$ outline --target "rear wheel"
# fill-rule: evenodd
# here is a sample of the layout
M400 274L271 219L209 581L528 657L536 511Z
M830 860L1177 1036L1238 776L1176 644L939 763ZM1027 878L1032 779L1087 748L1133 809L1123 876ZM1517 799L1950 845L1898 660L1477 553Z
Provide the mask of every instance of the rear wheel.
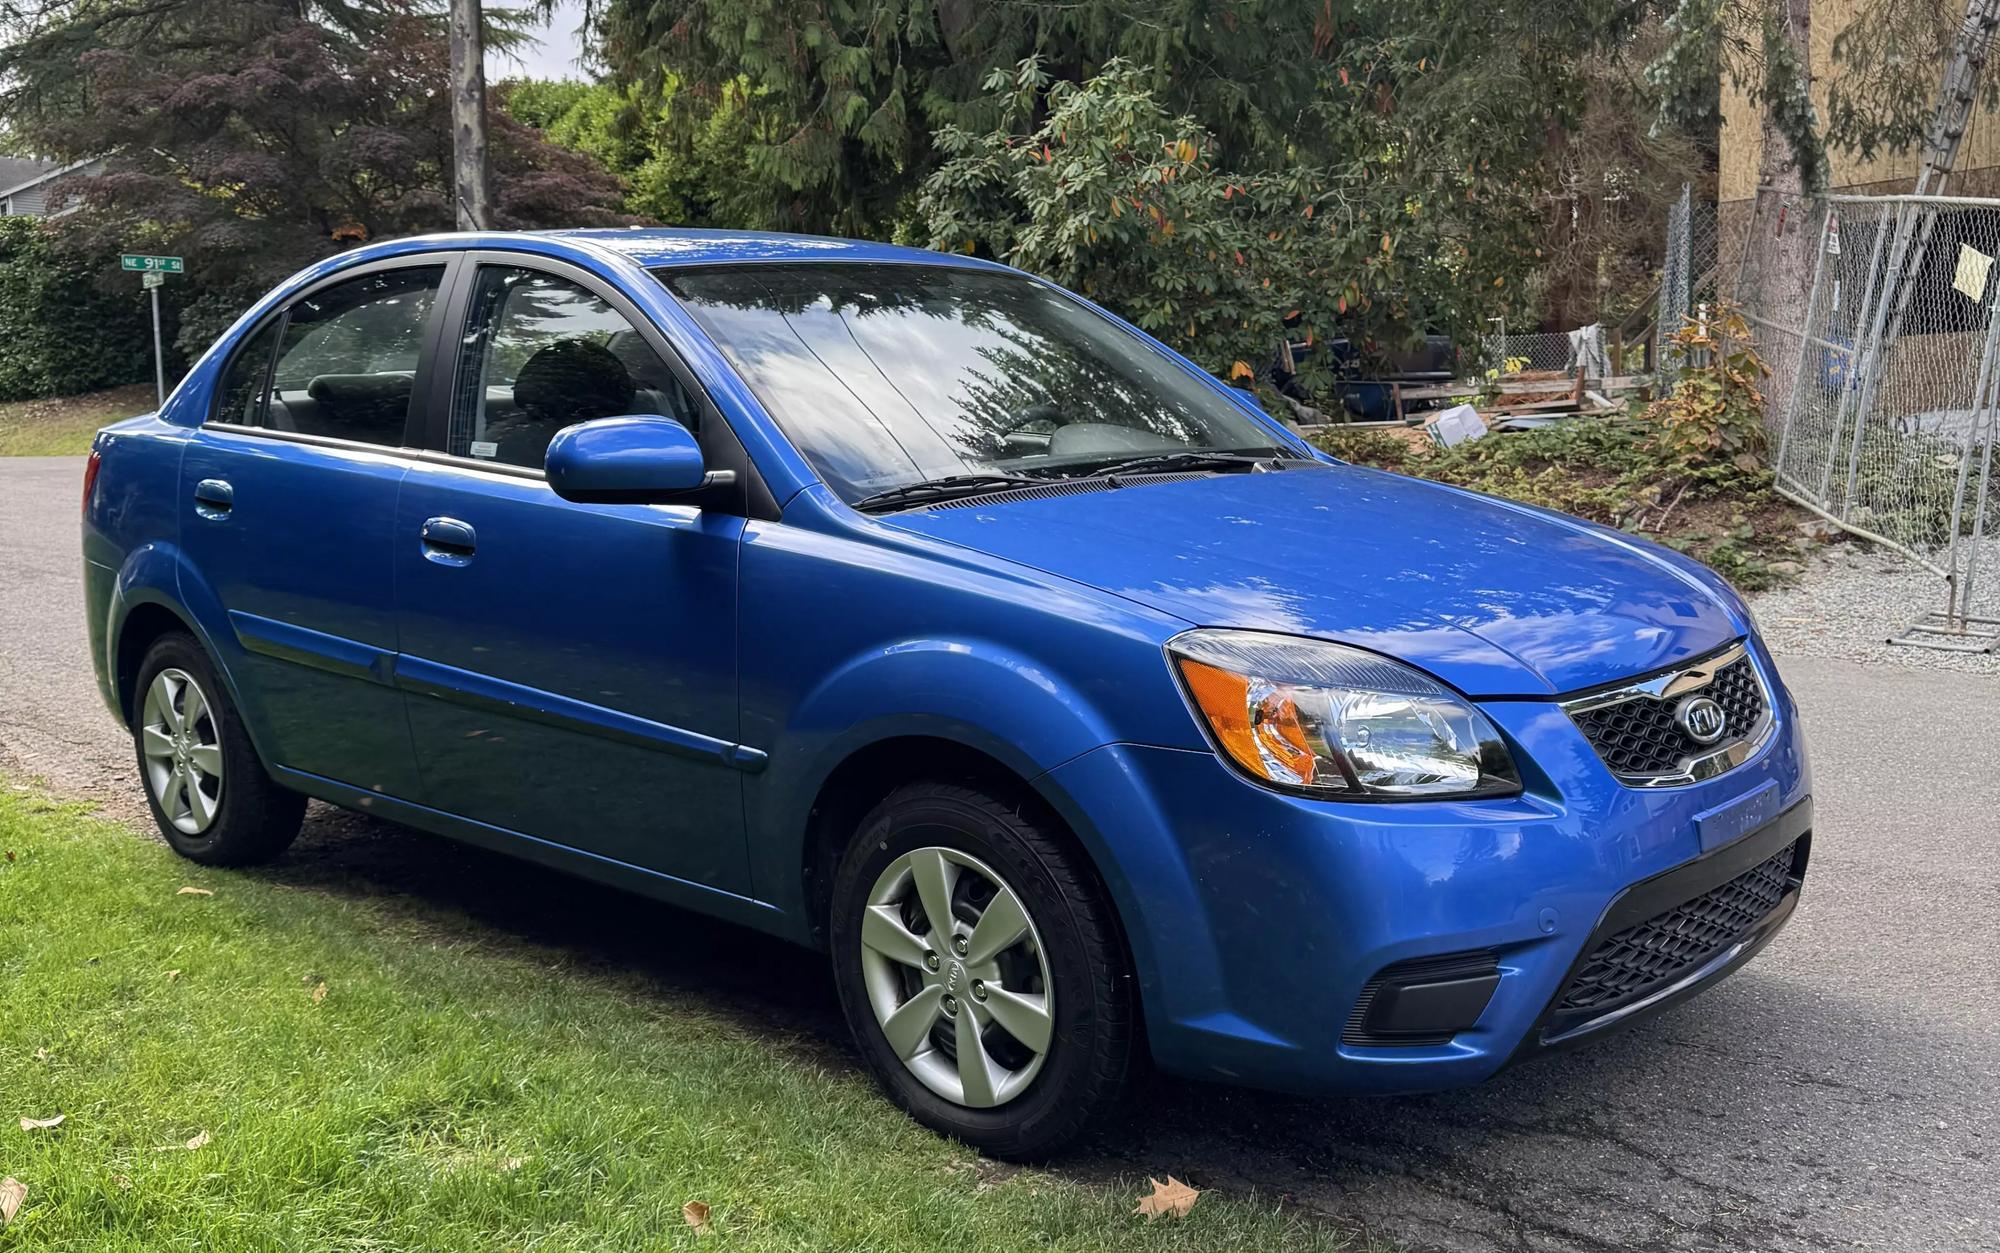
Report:
M242 865L267 860L280 854L295 838L302 820L306 798L278 786L269 778L207 656L192 635L176 632L162 636L149 650L138 672L132 725L140 772L152 814L168 844L185 857L211 865Z
M1116 1104L1130 1076L1135 1030L1128 965L1107 904L1081 859L1053 823L983 791L947 784L917 784L893 792L862 824L835 876L831 941L842 1005L869 1064L892 1097L923 1123L998 1156L1034 1158L1055 1152Z

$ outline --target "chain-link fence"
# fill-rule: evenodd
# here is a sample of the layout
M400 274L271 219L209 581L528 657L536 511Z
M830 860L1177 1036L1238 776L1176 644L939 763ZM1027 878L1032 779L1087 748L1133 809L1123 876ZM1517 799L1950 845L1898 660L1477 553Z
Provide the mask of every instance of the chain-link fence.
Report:
M1581 363L1588 376L1599 377L1614 373L1605 348L1603 327L1581 328L1574 332L1540 332L1508 333L1496 321L1494 333L1488 335L1483 350L1487 366L1509 375L1529 371L1550 371L1573 373Z
M1694 198L1692 187L1684 184L1681 197L1669 211L1654 318L1650 358L1656 394L1670 394L1685 362L1668 338L1690 318L1699 316L1700 310L1715 303L1719 294L1729 289L1723 275L1729 261L1743 254L1741 247L1726 248L1724 231L1715 203Z
M1988 569L2000 546L2000 508L1991 507L1994 432L2000 425L2000 283L1990 271L2000 250L2000 199L1832 196L1817 204L1797 205L1766 196L1752 216L1734 289L1772 374L1764 390L1779 490L1844 528L1907 554L1944 579L1943 609L1917 622L1904 642L1989 651L2000 641L2000 600Z

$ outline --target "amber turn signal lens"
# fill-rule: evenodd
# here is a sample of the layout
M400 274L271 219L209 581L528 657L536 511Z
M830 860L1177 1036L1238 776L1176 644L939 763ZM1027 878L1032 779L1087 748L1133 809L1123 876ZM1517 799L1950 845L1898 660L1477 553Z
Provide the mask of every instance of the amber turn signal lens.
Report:
M1317 763L1295 701L1280 688L1267 687L1253 695L1249 678L1184 657L1177 658L1189 692L1224 749L1239 766L1262 778L1279 783L1309 785L1314 782Z

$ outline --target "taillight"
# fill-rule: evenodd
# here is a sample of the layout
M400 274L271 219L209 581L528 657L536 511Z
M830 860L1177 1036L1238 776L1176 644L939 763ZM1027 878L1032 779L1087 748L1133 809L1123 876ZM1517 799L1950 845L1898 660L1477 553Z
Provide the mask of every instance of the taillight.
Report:
M82 509L85 516L89 514L94 495L95 488L102 462L100 453L93 448L88 457L83 477L82 500Z

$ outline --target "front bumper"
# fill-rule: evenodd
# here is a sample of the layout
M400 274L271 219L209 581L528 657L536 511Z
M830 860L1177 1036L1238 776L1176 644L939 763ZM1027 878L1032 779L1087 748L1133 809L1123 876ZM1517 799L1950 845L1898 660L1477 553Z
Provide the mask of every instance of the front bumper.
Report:
M1758 649L1776 707L1775 731L1752 758L1724 775L1682 788L1638 789L1618 783L1558 704L1526 701L1486 703L1524 771L1525 793L1501 800L1391 804L1325 802L1280 794L1247 782L1209 753L1129 745L1107 745L1052 772L1107 873L1132 945L1152 1050L1163 1069L1195 1077L1307 1092L1416 1092L1479 1082L1516 1060L1596 1036L1690 996L1748 960L1791 914L1797 885L1745 937L1656 989L1601 1016L1558 1011L1562 990L1601 943L1634 923L1703 893L1798 840L1800 871L1811 825L1810 781L1794 707ZM1490 954L1498 981L1472 1027L1420 1043L1355 1043L1351 1021L1370 979L1389 966L1466 953ZM1754 798L1759 822L1749 832L1716 820Z

